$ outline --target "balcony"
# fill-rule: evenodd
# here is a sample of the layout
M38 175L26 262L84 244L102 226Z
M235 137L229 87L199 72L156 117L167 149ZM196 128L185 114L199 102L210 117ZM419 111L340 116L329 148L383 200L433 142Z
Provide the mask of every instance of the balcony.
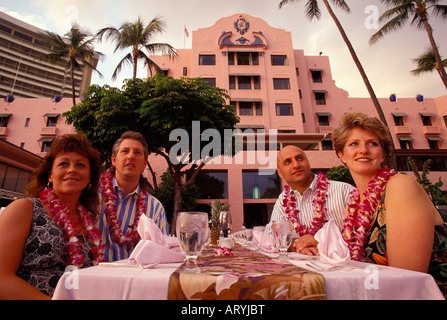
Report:
M333 130L332 126L320 126L319 129L319 133L326 133L328 134L333 132Z
M41 130L40 135L43 136L56 136L57 134L57 127L43 127Z
M423 134L426 135L440 135L441 133L440 128L436 126L424 126L423 129Z
M7 134L7 127L0 127L0 137L5 137Z
M411 127L405 126L395 126L394 131L395 135L410 135L412 134L412 130Z

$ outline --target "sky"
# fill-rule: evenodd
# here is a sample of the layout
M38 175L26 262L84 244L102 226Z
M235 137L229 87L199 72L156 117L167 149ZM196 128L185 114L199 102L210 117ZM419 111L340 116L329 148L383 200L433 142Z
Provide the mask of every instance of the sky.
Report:
M170 44L177 49L190 48L192 31L212 26L220 18L242 13L261 18L273 27L284 29L291 32L294 49L303 49L305 55L317 55L321 52L329 57L333 79L338 87L347 91L350 97L369 97L362 79L338 30L326 10L323 1L319 1L322 14L321 21L309 21L305 16L305 4L307 0L295 1L278 9L279 0L128 0L124 1L110 0L0 0L0 11L40 28L63 35L68 32L73 21L77 22L81 27L93 33L106 26L113 26L117 28L125 21L133 22L139 17L148 23L157 16L162 18L166 24L166 31L158 36L156 41ZM447 90L436 72L415 76L409 72L417 66L412 60L422 54L430 46L426 30L418 30L410 25L410 21L400 30L387 35L374 45L369 45L369 39L381 26L377 19L387 8L378 0L345 0L351 10L351 14L347 14L338 8L334 10L346 32L365 70L375 92L378 97L388 97L392 92L402 98L411 98L421 94L428 98L432 98L447 94ZM111 76L118 63L130 50L113 52L114 44L107 40L94 46L96 50L106 55L96 68L103 74L102 79L94 73L91 83L101 85L108 84L115 87L121 88L124 79L132 76L131 68L123 69L115 82L111 80ZM431 18L430 22L434 31L434 36L443 57L447 58L447 22L439 18ZM139 66L138 77L146 77L148 73ZM185 25L190 36L185 38L184 32ZM447 5L447 1L440 2Z

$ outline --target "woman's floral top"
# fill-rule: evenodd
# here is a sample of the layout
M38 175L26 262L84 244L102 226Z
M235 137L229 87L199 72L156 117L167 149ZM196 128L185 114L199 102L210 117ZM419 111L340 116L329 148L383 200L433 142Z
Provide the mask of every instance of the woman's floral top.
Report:
M384 205L385 197L385 193L384 193L378 208L376 212L374 213L368 238L365 247L366 257L366 261L382 265L388 265L386 242L387 235L386 228L386 210ZM432 275L444 295L447 299L447 226L446 217L442 216L444 220L444 224L435 226L434 235L434 241L432 255L429 267L428 273Z

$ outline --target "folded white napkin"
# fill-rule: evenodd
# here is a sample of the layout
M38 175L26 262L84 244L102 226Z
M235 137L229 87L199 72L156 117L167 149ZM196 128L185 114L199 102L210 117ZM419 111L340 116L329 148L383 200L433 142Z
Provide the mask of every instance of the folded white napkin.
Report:
M253 230L253 237L259 244L261 249L267 252L272 253L278 252L278 248L277 248L274 240L270 235L265 232L261 230L255 230L257 229Z
M144 265L156 263L165 263L182 262L186 257L181 253L178 241L176 237L170 237L163 234L153 220L144 215L141 215L137 229L141 239L132 252L129 258L130 262Z
M334 220L331 220L322 227L314 236L316 241L318 241L318 246L317 246L320 256L320 262L327 263L333 265L341 265L346 263L351 260L349 248L344 240L340 231L335 224Z

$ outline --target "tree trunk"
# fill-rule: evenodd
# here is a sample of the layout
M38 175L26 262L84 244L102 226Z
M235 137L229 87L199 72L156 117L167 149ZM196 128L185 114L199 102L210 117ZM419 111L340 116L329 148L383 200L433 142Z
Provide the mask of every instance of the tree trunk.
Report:
M323 0L330 15L334 21L344 41L347 46L350 53L360 73L369 94L381 121L383 122L385 126L389 127L387 123L386 119L379 102L372 87L360 61L342 26L340 22L334 13L330 5L327 0ZM391 135L392 148L392 152L389 159L388 164L389 168L397 169L397 163L396 159L395 148L393 140Z
M135 54L133 57L133 78L135 79L137 76L137 66L138 58Z
M173 216L170 227L170 234L176 234L176 222L178 215L179 211L180 213L182 209L182 191L181 176L179 171L175 170L173 170L174 186L174 203Z
M429 25L428 19L426 13L421 13L420 15L423 22L428 35L431 46L432 47L436 62L436 69L440 75L441 79L444 84L444 85L447 89L447 74L442 62L442 60L436 43L433 36L433 31L430 24Z
M72 59L70 61L70 74L71 78L72 92L72 98L73 106L76 105L76 97L75 90L74 73L74 63Z

